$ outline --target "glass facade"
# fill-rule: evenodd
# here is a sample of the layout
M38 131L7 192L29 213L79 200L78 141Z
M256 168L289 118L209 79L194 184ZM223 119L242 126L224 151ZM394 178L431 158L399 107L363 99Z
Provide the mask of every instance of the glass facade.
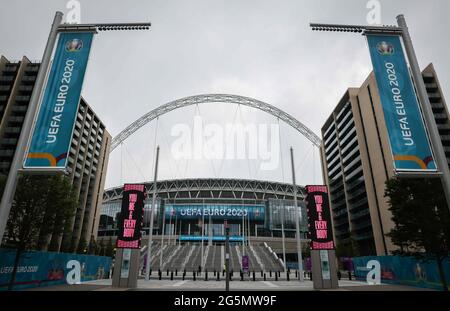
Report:
M179 235L188 236L224 236L224 219L227 219L230 230L230 236L243 236L242 227L245 231L243 235L280 237L284 223L285 237L295 237L297 213L292 200L273 199L265 200L250 200L246 202L239 200L232 200L228 203L219 202L215 203L211 200L191 203L185 199L179 201L172 199L157 199L156 208L154 212L154 234L158 235L162 232L168 236L175 236ZM99 236L117 236L117 218L120 213L121 201L116 200L111 202L105 202L101 212L99 228ZM300 227L302 237L306 237L307 227L307 219L306 206L303 201L299 199L298 204L301 212ZM146 200L144 210L144 230L148 235L150 219L151 198ZM163 214L166 222L163 225Z

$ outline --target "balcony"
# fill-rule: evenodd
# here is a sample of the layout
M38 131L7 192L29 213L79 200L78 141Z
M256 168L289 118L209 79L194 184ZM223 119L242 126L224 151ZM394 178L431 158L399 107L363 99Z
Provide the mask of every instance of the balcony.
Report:
M21 95L23 96L16 96L15 98L16 102L21 102L21 103L25 102L29 102L30 100L30 96L25 96Z
M6 133L11 134L19 134L21 132L21 128L19 127L6 127L5 130Z
M365 221L358 224L353 224L351 225L352 231L357 231L363 229L372 228L372 224L369 218L369 221Z
M28 108L27 106L21 106L15 105L14 107L13 105L12 111L15 112L26 112Z
M0 150L0 157L10 157L14 155L14 150L11 149L7 150L9 149L5 150Z
M358 241L363 240L373 239L373 233L371 232L367 232L360 234L356 234L354 235L354 239Z
M0 144L4 146L15 146L17 142L17 138L4 138L0 140Z
M350 218L352 221L358 219L359 219L365 216L370 215L370 213L369 209L365 209L356 213L350 213Z
M349 210L351 211L360 208L360 207L368 204L368 201L367 196L364 196L363 198L355 202L349 202Z
M15 73L17 71L18 67L18 65L15 65L7 64L4 69L3 72L6 73Z
M0 76L0 83L9 84L13 81L15 77L13 76Z

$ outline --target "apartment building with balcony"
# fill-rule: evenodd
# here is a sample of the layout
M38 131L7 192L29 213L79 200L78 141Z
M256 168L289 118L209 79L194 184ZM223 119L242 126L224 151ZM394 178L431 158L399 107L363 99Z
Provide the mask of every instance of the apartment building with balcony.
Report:
M388 204L384 194L386 181L394 176L394 171L388 136L375 78L373 71L360 88L349 88L323 126L321 131L323 140L321 148L321 160L323 169L324 179L329 188L335 239L338 246L351 245L356 246L360 255L385 255L391 253L396 248L386 235L393 227ZM422 73L441 138L450 166L450 128L449 113L434 66L431 64L424 69Z
M70 219L66 219L66 229L62 235L53 235L47 238L42 249L47 249L49 245L58 245L52 250L61 251L75 251L82 245L97 237L102 201L111 141L111 137L101 120L82 97L79 106L71 143L66 174L70 179L79 199L79 203L75 215ZM30 99L40 64L32 62L25 57L18 61L9 61L1 55L0 63L0 174L8 175Z

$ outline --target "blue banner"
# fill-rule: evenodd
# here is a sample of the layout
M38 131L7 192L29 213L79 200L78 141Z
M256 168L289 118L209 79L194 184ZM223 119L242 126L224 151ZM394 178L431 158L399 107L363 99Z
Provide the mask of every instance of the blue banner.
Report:
M265 213L265 205L249 205L227 204L197 204L199 205L192 204L188 205L182 204L166 204L165 209L165 218L168 219L177 217L179 219L201 219L204 217L206 223L209 219L210 216L212 220L233 220L245 218L246 220L249 216L251 221L264 221Z
M367 263L371 260L376 260L380 262L381 283L393 284L397 284L442 290L442 286L438 268L436 261L429 261L427 262L421 261L413 257L389 256L368 256L353 258L353 265L356 278L361 281L366 281L367 275L370 270L367 266ZM450 284L450 258L447 258L443 263L444 274L446 275L447 284Z
M64 253L33 251L28 251L21 254L13 290L54 285L67 284L67 273L71 270L68 266L69 261L74 260L78 261L80 265L81 282L107 278L109 277L112 260L110 257ZM7 289L11 278L11 274L13 269L16 250L2 248L0 251L0 291Z
M375 75L378 87L386 125L389 136L391 149L393 154L394 166L397 171L436 171L437 168L433 157L429 141L422 117L418 102L414 89L399 36L389 35L374 35L368 34L367 37L368 42Z
M35 125L23 168L50 168L65 169L73 131L78 109L81 91L94 32L62 32L59 37L47 83L43 94L43 98Z

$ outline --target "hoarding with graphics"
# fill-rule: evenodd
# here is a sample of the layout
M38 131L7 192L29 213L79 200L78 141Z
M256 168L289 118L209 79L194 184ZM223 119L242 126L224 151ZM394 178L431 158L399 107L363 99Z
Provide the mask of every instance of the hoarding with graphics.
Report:
M124 187L122 199L122 207L118 222L118 237L116 243L117 248L140 248L141 240L141 230L143 226L144 202L146 193L144 184L125 184Z
M166 204L165 209L165 218L168 219L172 218L185 219L200 219L203 217L206 219L218 220L222 220L226 219L231 220L241 220L244 216L247 220L248 216L252 221L259 221L263 222L265 218L265 205L249 205L227 204L184 204Z
M405 58L402 45L399 36L391 35L374 35L368 34L367 38L377 84L378 86L384 117L388 132L391 149L393 155L394 167L397 171L436 171L436 166L423 120Z
M65 32L60 34L46 85L43 92L43 97L33 131L24 164L24 169L65 169L73 131L79 104L80 96L94 32Z
M311 186L306 186L307 195L305 199L307 204L308 224L308 236L311 241L310 245L312 250L331 250L335 248L333 238L331 218L331 214L329 204L327 187L320 185L315 185Z

